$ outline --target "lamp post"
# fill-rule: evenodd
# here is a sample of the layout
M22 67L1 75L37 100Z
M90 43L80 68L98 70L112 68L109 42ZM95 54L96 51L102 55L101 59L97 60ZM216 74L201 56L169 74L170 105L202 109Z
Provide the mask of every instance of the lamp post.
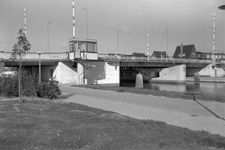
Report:
M206 40L204 40L203 45L203 59L204 61L204 57L205 45Z
M165 20L162 21L166 23L166 55L168 51L168 22ZM167 59L167 56L166 57Z
M50 52L49 43L49 25L51 22L52 21L48 22L47 27L47 33L48 45L48 54Z
M165 33L161 35L161 59L162 61L163 53L162 55L163 51L163 36L167 34Z
M88 10L85 6L82 10L86 10L86 21L87 25L86 23L87 29L87 40L89 37L88 24Z
M224 10L225 10L225 5L222 5L218 7L219 9Z
M117 33L117 56L119 53L119 32L123 31L122 30L118 30Z
M38 51L39 59L39 85L41 82L41 51Z
M22 53L20 48L20 53L19 54L20 58L19 63L19 77L18 75L19 81L18 80L19 88L19 102L22 102L22 97L21 99L22 91L21 83L22 71L21 72L22 64Z
M212 30L212 32L211 30L212 34L211 32L212 36L212 49L213 49L213 27L212 28L211 26L207 28ZM210 50L210 52L211 52L211 51ZM211 55L211 57L212 57L212 56Z

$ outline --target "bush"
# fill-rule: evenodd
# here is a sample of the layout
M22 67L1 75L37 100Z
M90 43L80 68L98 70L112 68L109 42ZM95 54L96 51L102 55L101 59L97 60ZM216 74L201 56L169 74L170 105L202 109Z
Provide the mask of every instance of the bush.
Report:
M29 96L34 96L38 95L36 93L36 86L35 82L36 74L33 74L27 71L28 70L23 70L21 82L22 86L22 95L24 96L31 97Z
M17 74L13 76L4 75L0 76L0 94L1 96L10 97L17 97L18 95L18 76Z
M56 82L54 78L49 80L49 79L42 80L42 83L39 84L38 82L37 69L31 68L33 69L23 69L22 71L21 84L22 90L21 88L22 96L28 96L26 97L35 96L41 97L43 98L54 99L58 98L59 95L61 95L61 92L58 86L58 83ZM0 96L11 97L17 97L19 96L18 87L18 73L15 73L17 74L11 76L5 75L1 75L0 78Z
M48 80L45 80L41 82L43 83L37 84L37 90L36 88L37 96L40 97L50 99L57 99L60 94L61 96L61 90L59 89L57 81L54 80L56 79L52 79Z

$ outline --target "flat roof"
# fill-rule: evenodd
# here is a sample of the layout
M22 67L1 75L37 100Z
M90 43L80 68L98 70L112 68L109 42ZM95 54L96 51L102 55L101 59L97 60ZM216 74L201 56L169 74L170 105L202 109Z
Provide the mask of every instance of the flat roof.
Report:
M95 39L89 39L77 38L73 38L69 40L71 42L72 41L85 42L93 42L97 43L97 40Z

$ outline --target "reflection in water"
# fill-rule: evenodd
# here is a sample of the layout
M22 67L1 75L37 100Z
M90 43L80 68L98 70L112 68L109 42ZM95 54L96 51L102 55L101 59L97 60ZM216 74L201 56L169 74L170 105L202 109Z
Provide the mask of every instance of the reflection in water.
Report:
M158 86L159 88L159 90L172 91L183 92L187 92L204 93L216 95L224 95L225 97L225 83L211 83L201 82L200 85L194 85L193 83L179 84L171 84L155 83L151 83L154 86ZM149 84L151 84L150 83L146 83Z
M168 91L183 92L187 92L204 93L216 95L224 95L225 97L225 83L217 83L201 82L200 85L194 85L194 83L190 82L189 84L189 82L185 84L178 84L160 83L144 83L144 88L154 90ZM127 87L135 87L135 83L130 82L126 82L122 84L124 85L122 86Z

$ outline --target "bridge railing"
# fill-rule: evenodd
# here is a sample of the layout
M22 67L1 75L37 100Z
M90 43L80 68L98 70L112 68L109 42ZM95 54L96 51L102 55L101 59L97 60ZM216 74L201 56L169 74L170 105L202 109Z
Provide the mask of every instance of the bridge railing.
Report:
M146 57L134 56L130 56L116 55L99 54L98 57L106 61L117 61L136 62L134 61L141 62L175 62L180 63L178 62L183 63L181 62L186 63L211 63L211 60L207 60L191 59L175 58L170 57L166 58L156 58Z
M69 53L65 52L54 52L50 53L44 52L40 54L40 59L47 59L51 60L51 59L55 60L53 59L62 60L69 59ZM23 55L22 54L22 59L29 60L35 60L39 59L39 54L36 52L29 52L27 53ZM19 59L19 56L17 55L13 55L12 52L0 52L0 59Z

